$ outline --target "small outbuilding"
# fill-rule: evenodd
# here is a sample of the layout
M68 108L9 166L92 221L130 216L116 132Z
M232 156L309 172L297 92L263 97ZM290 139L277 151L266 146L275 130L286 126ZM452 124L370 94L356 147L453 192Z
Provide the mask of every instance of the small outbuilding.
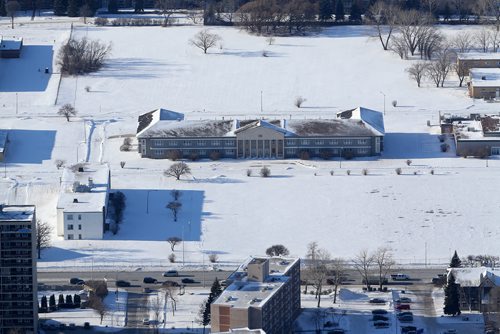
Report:
M23 39L14 37L12 38L5 38L2 36L0 36L0 58L19 58L20 56L23 45Z

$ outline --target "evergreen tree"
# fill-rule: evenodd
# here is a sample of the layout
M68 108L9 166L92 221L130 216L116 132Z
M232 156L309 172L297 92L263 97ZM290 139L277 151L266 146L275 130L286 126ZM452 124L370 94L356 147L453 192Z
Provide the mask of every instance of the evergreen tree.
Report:
M68 0L67 13L68 16L71 17L78 17L79 11L80 6L81 4L79 0Z
M361 14L361 8L357 1L354 1L351 6L350 14L349 19L352 22L357 22L361 23L362 18Z
M64 295L62 294L60 294L58 298L58 306L59 308L63 307L64 303L65 305Z
M76 293L73 297L73 302L75 307L78 308L81 306L81 297L77 294Z
M66 299L65 300L67 307L73 307L73 300L72 295L68 295L70 294L66 295Z
M117 0L109 0L108 5L108 13L118 13L118 5Z
M56 303L54 294L52 294L49 299L49 311L54 311L56 308Z
M47 298L46 296L42 296L41 300L40 311L45 312L47 312L48 308Z
M339 0L336 5L335 16L335 21L344 21L345 17L345 12L343 2L342 0Z
M457 268L461 267L461 261L458 255L456 249L454 253L454 254L451 260L449 267L452 268Z
M0 0L0 16L2 17L6 17L7 15L7 13L5 5L5 0Z
M54 14L58 16L61 16L66 14L67 10L67 1L65 0L54 0Z
M209 296L200 306L199 315L199 322L203 327L203 333L205 333L205 327L210 324L211 318L211 312L210 305L219 297L223 290L217 278L213 282Z
M135 13L143 13L144 11L144 0L136 0L135 2L134 9Z
M460 315L459 298L459 289L458 284L455 283L455 279L453 273L449 273L447 283L444 289L445 296L444 303L444 313L448 315Z
M333 14L333 6L331 0L320 0L319 5L319 19L323 21L331 20Z

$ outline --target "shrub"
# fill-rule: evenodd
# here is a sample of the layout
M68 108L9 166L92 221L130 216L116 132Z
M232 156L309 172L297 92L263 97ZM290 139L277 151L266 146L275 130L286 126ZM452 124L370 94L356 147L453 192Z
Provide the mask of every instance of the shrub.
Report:
M212 151L211 153L210 151L209 157L210 159L215 161L220 159L221 157L222 156L220 151Z
M435 172L434 169L431 169L430 172L431 175L434 175Z
M171 262L169 263L175 263L176 259L176 255L173 253L172 253L168 256L168 260Z
M350 170L346 170L346 174L349 175L351 174L351 171Z
M261 168L260 173L261 177L269 177L271 174L271 170L267 167L265 166Z
M90 40L86 38L79 39L81 40L71 39L68 42L60 48L58 55L57 64L61 66L61 73L71 75L79 75L98 71L103 65L105 60L107 59L111 52L111 44L107 45L97 40Z
M334 175L334 171L332 169L330 172L331 177L332 176Z
M367 170L366 168L362 170L362 174L366 176L367 174L368 176L368 168Z
M396 168L395 171L397 175L401 175L402 173L402 169L400 168Z
M57 169L59 169L64 166L65 162L65 160L60 159L56 159L54 163L55 163Z
M320 151L320 157L325 160L328 160L332 158L332 151L330 150L324 150Z
M120 147L120 151L125 151L127 152L131 150L132 146L132 142L131 138L126 137L125 139L124 137L123 143Z
M440 146L442 152L447 152L449 149L449 145L446 143L442 143Z
M126 163L125 161L121 161L120 164L121 168L125 168L124 167Z
M418 175L418 171L414 171L413 173L414 175Z
M412 160L409 159L407 160L406 161L407 166L410 166L412 164Z
M126 145L132 145L132 139L129 137L125 137L123 141L123 144Z
M218 255L216 254L210 254L209 257L208 256L210 262L212 263L216 263L218 260Z
M393 107L397 107L397 100L393 100L392 103Z
M85 89L86 92L90 92L91 91L91 87L90 86L86 86Z
M300 151L298 155L299 159L304 160L308 160L310 159L310 155L308 151L304 150Z
M103 26L108 25L109 21L107 18L97 17L96 19L95 17L94 24L98 26Z
M252 174L252 170L251 169L247 169L246 174L249 178Z
M297 108L301 108L302 104L307 100L301 96L299 96L295 98L294 104Z
M167 153L167 158L171 160L172 161L176 161L182 158L182 155L180 151L178 150L169 150Z

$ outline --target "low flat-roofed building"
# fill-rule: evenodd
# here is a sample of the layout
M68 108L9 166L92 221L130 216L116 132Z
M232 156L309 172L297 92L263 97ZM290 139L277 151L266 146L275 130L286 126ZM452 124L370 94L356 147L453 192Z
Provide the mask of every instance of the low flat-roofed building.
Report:
M473 68L469 70L470 74L470 80L468 84L469 93L470 97L477 98L496 99L500 99L500 68Z
M262 330L267 333L284 334L291 333L293 322L300 312L300 260L296 259L276 257L251 257L226 279L229 285L211 306L211 326L212 332L225 332L241 328L247 328L251 330Z
M107 213L109 191L110 189L110 171L108 165L82 165L64 169L61 181L61 191L57 205L57 234L67 240L80 239L102 239L105 229L105 224Z
M457 56L457 62L458 66L466 70L474 68L500 68L500 53L482 53L473 52L469 53L459 53Z
M8 132L4 130L0 130L0 161L3 161L5 157L6 150L8 141Z
M23 39L14 37L12 38L5 38L2 36L0 36L0 58L19 58L21 53L21 50L23 46Z
M0 205L0 334L18 333L23 334L32 334L38 332L38 306L36 264L37 255L36 248L36 211L34 205Z

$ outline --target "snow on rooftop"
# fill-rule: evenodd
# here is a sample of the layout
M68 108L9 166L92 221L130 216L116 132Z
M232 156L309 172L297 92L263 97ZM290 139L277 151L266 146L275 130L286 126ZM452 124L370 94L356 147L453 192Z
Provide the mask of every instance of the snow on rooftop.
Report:
M500 87L500 68L470 68L470 74L471 82L474 87Z
M223 137L233 130L233 123L236 121L230 120L187 120L183 121L158 121L136 135L138 138L159 137Z
M0 213L0 223L3 221L26 221L31 222L33 218L35 211L35 206L28 205L24 206L18 205L2 205Z
M458 285L459 283L462 287L467 286L472 287L476 287L480 285L482 277L488 277L496 286L500 286L500 268L478 267L472 268L453 268L449 269L453 274Z
M500 53L459 53L457 57L460 60L500 60Z
M5 39L2 37L0 37L0 46L1 50L20 50L22 46L23 39L21 38L14 37L6 39Z

